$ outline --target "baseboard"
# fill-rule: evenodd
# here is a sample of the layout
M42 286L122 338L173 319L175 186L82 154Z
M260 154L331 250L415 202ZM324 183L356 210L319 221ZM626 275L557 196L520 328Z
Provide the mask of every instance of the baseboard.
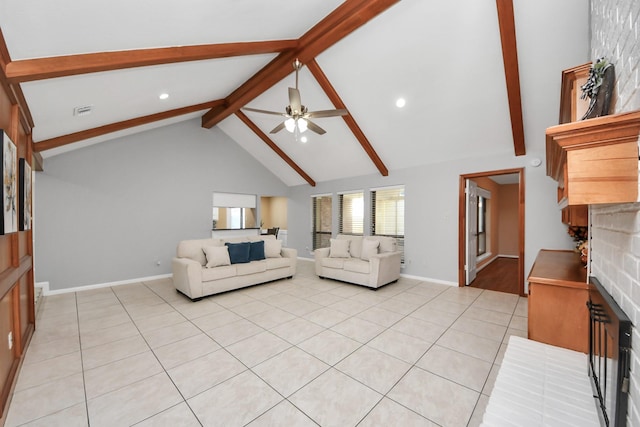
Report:
M501 256L499 255L494 255L489 261L484 263L479 267L476 268L476 272L478 272L480 271L489 265Z
M49 287L50 285L48 281L44 281L46 282L36 282L34 285L34 287L38 287L42 288L43 294L43 295L47 295L49 292Z
M309 258L298 256L297 259L299 260L315 262L315 259L313 258Z
M454 282L437 279L424 277L405 274L401 274L400 276L404 278L413 279L428 282L437 284L441 284L451 286L458 287L458 283Z
M500 254L496 257L508 258L517 259L520 257L517 255L511 255Z
M133 279L90 285L86 285L75 287L56 290L49 290L49 282L39 282L34 286L39 286L42 284L46 284L46 286L41 286L43 289L43 295L46 296L56 295L74 292L96 289L124 285L137 283L147 281L157 280L172 277L172 274L162 274L164 275L151 276Z

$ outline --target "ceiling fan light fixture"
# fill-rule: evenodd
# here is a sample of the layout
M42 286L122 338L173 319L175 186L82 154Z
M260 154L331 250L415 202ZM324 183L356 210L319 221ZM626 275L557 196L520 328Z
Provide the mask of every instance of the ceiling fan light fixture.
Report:
M296 125L295 121L293 118L289 118L284 122L286 130L291 133L293 133L295 129Z
M308 128L308 124L306 119L301 118L297 120L297 124L298 128L301 133L305 132Z

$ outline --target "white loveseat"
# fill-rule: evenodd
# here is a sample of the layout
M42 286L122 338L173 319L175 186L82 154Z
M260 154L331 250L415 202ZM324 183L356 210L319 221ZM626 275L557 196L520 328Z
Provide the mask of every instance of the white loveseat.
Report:
M257 236L219 239L212 238L208 239L184 240L178 243L176 257L172 259L173 281L177 290L193 300L197 300L207 296L236 289L284 278L290 278L296 273L297 250L281 247L281 242L272 235ZM255 243L260 241L264 242L264 259L238 263L232 263L234 250L224 244Z
M335 239L331 239L331 247L316 249L314 253L316 274L322 278L329 278L374 288L378 288L395 281L400 277L401 259L401 253L397 247L397 242L395 238L380 236L356 236L339 234Z

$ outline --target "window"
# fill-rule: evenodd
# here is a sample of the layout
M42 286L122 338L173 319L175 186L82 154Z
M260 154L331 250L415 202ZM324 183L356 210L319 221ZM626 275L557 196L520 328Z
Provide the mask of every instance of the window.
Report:
M237 208L213 207L213 225L212 229L216 230L229 229L242 229L255 227L255 209L249 208Z
M487 229L486 225L487 219L487 205L488 199L482 196L478 196L477 211L478 209L478 221L477 250L476 254L479 256L485 254L487 250Z
M331 195L326 195L322 196L312 196L312 240L313 250L330 246L330 242L332 225L332 199Z
M363 235L364 229L364 195L361 191L357 193L347 193L339 195L339 211L340 215L339 222L339 233L344 234L359 235Z
M371 192L371 234L375 235L395 237L398 243L398 249L403 252L402 261L404 264L404 187L394 187L396 188L380 189Z

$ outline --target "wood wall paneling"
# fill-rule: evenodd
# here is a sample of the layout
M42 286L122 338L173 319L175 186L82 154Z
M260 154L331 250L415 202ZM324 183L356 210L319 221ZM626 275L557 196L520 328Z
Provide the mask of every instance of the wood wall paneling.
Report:
M0 417L6 418L5 409L5 405L11 389L12 376L14 376L17 362L13 350L8 349L7 335L13 331L13 318L12 314L13 310L13 293L9 291L0 301L0 384L2 385L0 389L0 397L3 403L0 409L1 410Z
M34 288L32 231L28 230L0 236L0 426L5 422L8 404L26 348L35 328ZM26 113L17 103L17 98L5 92L7 86L3 73L0 73L0 122L0 127L16 145L18 159L25 158L30 165L32 154L30 125L24 119ZM12 334L12 349L9 348L9 334ZM23 184L18 180L18 188Z

